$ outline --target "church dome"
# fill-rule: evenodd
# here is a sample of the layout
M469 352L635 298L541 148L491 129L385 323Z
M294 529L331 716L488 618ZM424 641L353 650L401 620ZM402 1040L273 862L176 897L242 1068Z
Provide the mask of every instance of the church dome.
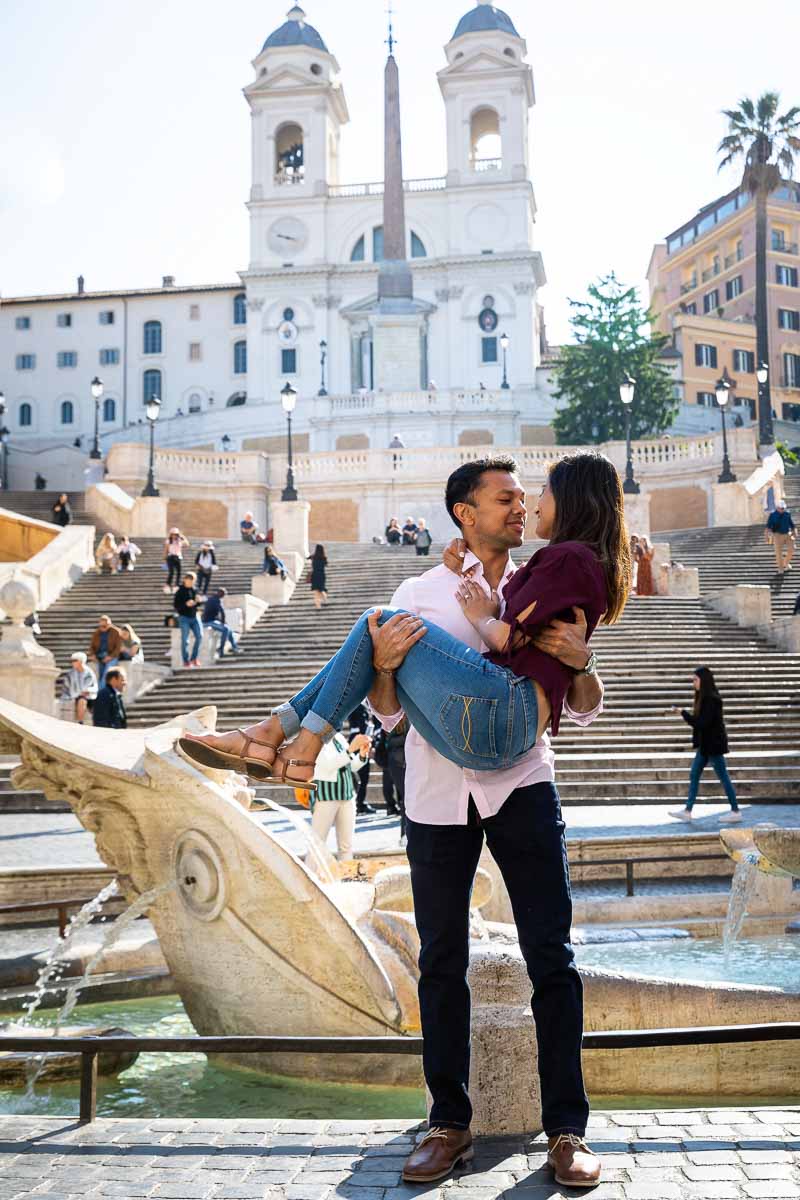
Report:
M476 7L463 16L459 22L453 35L453 40L463 35L477 32L496 31L519 37L518 33L510 17L504 12L485 0L477 0Z
M269 36L262 47L262 51L278 47L299 46L305 46L328 53L327 47L318 31L306 22L304 10L296 4L287 12L287 21Z

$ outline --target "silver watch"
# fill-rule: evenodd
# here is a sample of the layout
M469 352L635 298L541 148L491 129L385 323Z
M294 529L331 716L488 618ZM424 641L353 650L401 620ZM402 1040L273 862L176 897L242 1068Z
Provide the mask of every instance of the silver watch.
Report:
M596 653L592 652L584 668L576 672L577 675L596 675L598 671L598 661Z

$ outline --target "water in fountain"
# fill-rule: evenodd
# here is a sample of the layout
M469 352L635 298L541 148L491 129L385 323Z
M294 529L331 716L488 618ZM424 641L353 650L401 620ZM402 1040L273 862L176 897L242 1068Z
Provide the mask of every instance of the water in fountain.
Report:
M758 851L744 851L736 865L731 885L727 914L722 934L723 951L728 954L733 943L740 934L752 894L758 878L757 864L759 857Z
M146 912L159 897L178 886L178 880L172 879L142 894L106 929L99 946L86 965L82 975L68 985L64 1001L57 1015L52 1035L56 1038L76 1006L80 989L85 986L98 963L109 948L127 929L136 920ZM33 1098L35 1086L42 1072L45 1059L45 1055L37 1055L30 1060L25 1097L26 1101ZM29 1019L36 1006L32 1005L26 1010L25 1019Z
M336 860L302 817L272 799L266 798L262 801L274 811L290 822L295 829L300 835L307 848L306 863L317 875L321 882L332 884L338 881L338 875L336 871Z

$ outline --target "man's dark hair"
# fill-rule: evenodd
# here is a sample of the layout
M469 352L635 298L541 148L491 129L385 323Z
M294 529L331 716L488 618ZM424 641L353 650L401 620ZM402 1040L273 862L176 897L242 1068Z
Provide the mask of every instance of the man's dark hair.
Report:
M472 460L463 464L450 475L446 485L445 502L448 513L456 525L462 528L454 513L455 505L461 503L475 503L475 495L481 484L482 475L493 471L515 474L519 471L514 459L508 455Z
M110 684L113 678L124 678L124 674L122 670L115 668L113 668L106 671L104 683Z

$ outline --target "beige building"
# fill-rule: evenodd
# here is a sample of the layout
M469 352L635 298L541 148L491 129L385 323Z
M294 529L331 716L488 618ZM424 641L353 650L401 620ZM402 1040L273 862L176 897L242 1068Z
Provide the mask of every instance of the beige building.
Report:
M749 409L755 419L757 406L755 302L755 207L748 192L738 189L709 204L654 247L647 273L651 303L659 330L671 336L673 349L681 356L675 380L684 403L710 407L715 403L714 384L726 367L735 384L735 403ZM770 198L768 208L768 285L770 372L773 411L779 419L800 423L800 185L793 183L782 186Z

